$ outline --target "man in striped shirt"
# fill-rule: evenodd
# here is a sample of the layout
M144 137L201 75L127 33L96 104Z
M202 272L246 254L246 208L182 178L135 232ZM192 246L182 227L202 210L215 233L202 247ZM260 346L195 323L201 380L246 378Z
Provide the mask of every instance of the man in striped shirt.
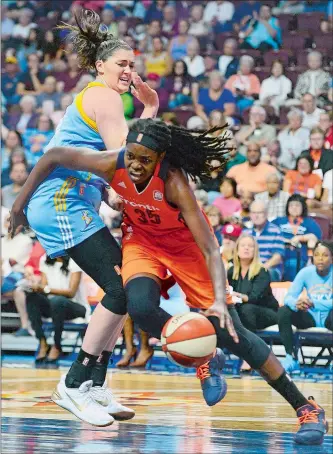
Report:
M268 221L267 208L263 202L259 201L256 201L251 204L250 211L250 216L253 224L253 228L245 231L251 235L257 240L259 248L260 259L266 269L269 271L272 281L280 281L282 277L282 267L285 250L284 242L280 228L274 224Z

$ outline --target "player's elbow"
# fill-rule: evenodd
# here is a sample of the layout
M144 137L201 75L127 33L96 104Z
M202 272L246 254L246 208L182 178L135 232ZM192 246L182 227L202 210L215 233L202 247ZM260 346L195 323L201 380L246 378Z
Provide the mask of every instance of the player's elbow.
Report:
M215 241L210 242L212 243L207 244L204 251L204 255L206 259L206 261L209 261L214 260L218 258L220 259L220 251L218 246L216 242L215 244Z

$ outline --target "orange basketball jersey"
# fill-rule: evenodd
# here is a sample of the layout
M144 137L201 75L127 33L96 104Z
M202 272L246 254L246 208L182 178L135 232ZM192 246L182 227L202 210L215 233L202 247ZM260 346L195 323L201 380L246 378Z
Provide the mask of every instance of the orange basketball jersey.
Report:
M163 235L172 231L183 229L188 229L185 225L180 212L178 208L173 208L165 199L165 193L164 188L169 166L168 162L164 160L158 164L150 181L143 191L139 192L130 177L125 167L124 158L125 151L121 151L118 156L117 167L111 186L119 195L122 199L124 204L124 223L128 225L140 227L146 232L155 235Z

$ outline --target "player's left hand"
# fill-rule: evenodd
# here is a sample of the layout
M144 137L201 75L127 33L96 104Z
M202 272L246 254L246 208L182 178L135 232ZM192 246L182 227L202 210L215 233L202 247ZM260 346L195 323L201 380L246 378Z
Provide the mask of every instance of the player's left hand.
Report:
M239 342L238 336L234 327L232 319L230 315L226 304L215 301L213 305L205 311L199 312L207 317L212 316L218 317L220 321L221 328L226 328L230 335L233 339L235 343Z
M114 210L122 212L123 208L123 202L119 195L109 186L105 186L103 190L102 199L108 206Z
M158 95L156 91L149 87L147 83L142 81L141 77L134 71L132 74L132 80L135 87L131 86L131 91L133 95L147 107L158 108L159 104L159 100Z

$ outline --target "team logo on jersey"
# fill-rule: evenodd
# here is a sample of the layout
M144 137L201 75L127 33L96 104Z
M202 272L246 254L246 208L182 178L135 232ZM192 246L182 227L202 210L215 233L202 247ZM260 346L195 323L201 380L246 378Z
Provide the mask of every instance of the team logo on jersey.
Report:
M118 186L122 187L126 189L127 188L124 182L122 181L118 183Z
M84 192L86 185L82 183L81 182L79 190L79 193L82 197L84 194Z
M81 217L82 219L85 223L85 227L86 227L92 222L93 218L91 215L90 216L87 210L83 210L82 213L82 217Z
M158 201L162 201L163 199L163 193L157 190L156 189L153 193L153 196L154 200Z

